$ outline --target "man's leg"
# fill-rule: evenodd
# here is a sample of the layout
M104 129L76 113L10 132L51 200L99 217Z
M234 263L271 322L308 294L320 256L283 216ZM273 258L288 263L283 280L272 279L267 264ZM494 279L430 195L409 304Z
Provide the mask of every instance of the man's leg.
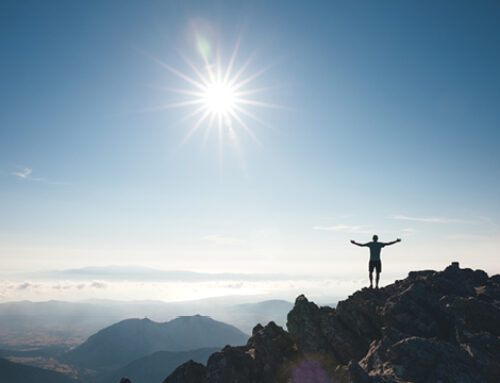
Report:
M369 272L370 288L373 288L373 270L370 270Z
M381 261L379 260L376 265L376 288L378 289L379 286L380 274L382 270L382 268Z

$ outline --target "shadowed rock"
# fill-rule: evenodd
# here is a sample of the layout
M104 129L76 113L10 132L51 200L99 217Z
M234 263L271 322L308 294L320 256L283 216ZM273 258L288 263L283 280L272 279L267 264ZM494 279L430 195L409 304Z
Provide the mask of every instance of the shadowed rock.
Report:
M206 375L206 367L199 363L195 362L191 360L183 364L176 369L174 371L168 378L164 380L164 383L196 383L201 382L205 379Z
M405 279L378 290L365 289L356 292L346 300L339 302L336 308L319 307L302 295L297 298L294 307L288 315L287 332L271 322L266 326L257 325L246 346L225 348L209 358L206 367L191 363L180 367L164 382L223 383L229 382L296 383L401 383L413 382L417 383L500 382L500 275L490 277L482 270L460 269L457 263L440 272L429 270L413 272Z

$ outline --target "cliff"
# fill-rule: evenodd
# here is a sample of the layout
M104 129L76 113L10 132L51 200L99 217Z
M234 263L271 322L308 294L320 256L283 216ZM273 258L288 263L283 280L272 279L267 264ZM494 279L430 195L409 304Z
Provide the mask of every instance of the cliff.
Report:
M484 271L459 268L457 263L440 272L430 270L411 272L408 277L378 290L364 289L355 293L347 299L338 303L336 308L320 307L300 295L296 300L295 305L288 315L287 331L271 322L266 326L256 325L247 345L239 347L226 347L209 358L206 366L191 361L179 366L163 383L282 383L387 383L391 382L442 383L457 383L461 382L500 383L500 275L489 277Z

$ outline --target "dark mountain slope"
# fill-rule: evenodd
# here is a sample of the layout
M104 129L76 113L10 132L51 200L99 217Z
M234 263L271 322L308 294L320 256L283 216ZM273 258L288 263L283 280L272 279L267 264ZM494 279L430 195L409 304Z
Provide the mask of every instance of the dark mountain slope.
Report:
M190 317L180 317L171 321L162 323L155 322L148 319L130 319L122 321L104 329L93 335L85 342L65 355L64 361L77 367L95 370L104 370L108 371L115 370L139 358L144 357L158 351L185 351L209 347L221 348L226 345L237 345L246 343L248 336L233 326L198 315Z
M98 383L115 383L119 382L121 378L125 376L136 383L157 383L161 382L165 375L170 373L178 366L190 360L205 364L209 356L219 350L219 348L204 348L195 350L178 352L164 351L158 351L153 354L134 361L116 371L104 374L95 381Z
M39 368L12 362L0 357L0 382L5 383L78 383L79 381L70 378L60 373Z
M430 270L410 273L407 278L379 290L362 289L338 304L336 308L319 307L302 296L297 298L294 308L288 315L288 333L271 322L266 327L256 326L246 346L225 348L210 357L206 367L193 361L180 366L166 379L165 383L227 383L231 382L250 383L279 383L283 382L340 383L496 383L500 382L500 275L489 277L484 271L459 268L457 263L440 272Z

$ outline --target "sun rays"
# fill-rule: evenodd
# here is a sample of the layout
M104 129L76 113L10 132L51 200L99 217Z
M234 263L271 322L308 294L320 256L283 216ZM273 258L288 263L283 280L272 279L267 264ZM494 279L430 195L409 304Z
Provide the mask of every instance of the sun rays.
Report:
M252 57L248 58L242 65L237 66L236 61L240 44L238 40L226 65L221 64L220 49L214 58L211 58L211 47L208 40L198 36L197 47L202 60L202 65L197 65L187 57L180 54L190 71L181 71L165 63L154 57L150 58L174 75L185 81L185 87L177 88L162 88L183 97L179 101L148 109L149 111L176 108L186 108L189 112L181 119L192 121L181 144L185 143L193 134L201 128L205 128L205 139L215 127L217 131L220 147L225 136L226 136L236 143L239 130L249 135L255 142L260 143L252 129L253 123L265 124L262 120L252 112L251 108L277 108L281 106L258 100L257 95L267 90L267 88L259 87L250 87L254 81L270 68L265 68L253 73L247 74Z

